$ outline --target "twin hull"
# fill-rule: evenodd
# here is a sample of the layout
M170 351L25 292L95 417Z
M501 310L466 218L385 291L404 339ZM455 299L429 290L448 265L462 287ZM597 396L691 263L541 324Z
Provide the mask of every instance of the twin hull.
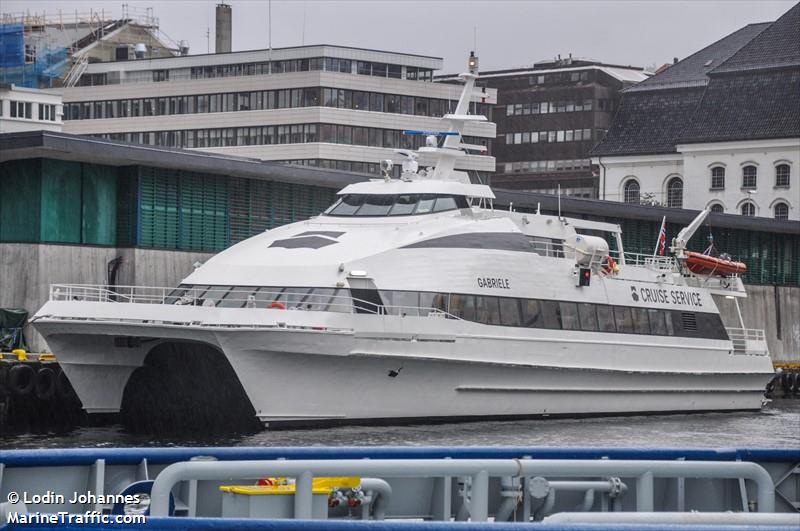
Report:
M736 354L730 341L591 332L571 332L492 326L437 317L418 317L262 309L228 309L124 304L132 319L90 318L120 309L119 303L50 301L42 309L36 325L55 353L89 413L118 412L127 380L154 347L165 342L204 342L223 353L238 377L260 421L270 424L379 419L458 419L513 416L588 415L664 412L760 409L765 385L773 373L769 356ZM207 326L202 322L218 322L222 311L230 323ZM156 311L157 319L142 319Z

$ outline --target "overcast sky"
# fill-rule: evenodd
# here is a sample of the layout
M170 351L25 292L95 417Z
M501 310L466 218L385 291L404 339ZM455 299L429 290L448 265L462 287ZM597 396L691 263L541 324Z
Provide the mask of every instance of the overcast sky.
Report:
M516 67L570 53L611 63L641 66L660 65L676 57L683 58L747 24L775 20L796 2L783 0L671 1L640 0L636 1L426 0L272 0L272 46L276 48L304 44L334 44L437 56L445 59L444 73L461 72L469 51L475 48L475 33L482 70ZM141 9L153 7L162 31L175 41L186 39L190 45L190 53L207 53L206 30L210 28L210 51L214 51L214 1L162 0L156 2L125 0L129 6ZM233 51L266 48L268 44L268 0L229 0L233 13ZM2 12L48 13L102 10L120 17L123 1L95 0L1 0Z

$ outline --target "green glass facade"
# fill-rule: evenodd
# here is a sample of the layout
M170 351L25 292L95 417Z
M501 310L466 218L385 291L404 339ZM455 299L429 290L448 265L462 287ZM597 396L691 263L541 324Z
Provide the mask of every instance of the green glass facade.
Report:
M116 167L49 159L27 159L0 163L0 242L58 243L216 252L262 231L316 215L333 203L337 189L143 166ZM748 264L748 270L744 277L747 283L800 286L800 234L782 234L703 226L690 242L690 249L701 251L707 246L709 233L713 233L716 249ZM653 253L660 222L615 217L597 219L622 226L624 244L627 252ZM683 227L667 223L668 242Z

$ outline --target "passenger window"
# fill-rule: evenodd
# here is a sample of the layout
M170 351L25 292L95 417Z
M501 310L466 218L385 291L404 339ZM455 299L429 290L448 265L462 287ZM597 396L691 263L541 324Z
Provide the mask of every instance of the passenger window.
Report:
M520 315L518 299L504 297L499 299L500 317L500 323L505 326L520 326Z
M578 315L577 303L569 302L560 302L559 305L562 326L564 330L580 330L580 325Z
M606 332L616 332L616 330L613 307L606 305L597 305L596 310L597 310L598 326L599 330Z
M544 328L553 329L561 329L561 318L559 308L559 303L554 301L540 301L542 313Z
M453 294L450 298L450 313L459 318L469 321L476 321L475 302L475 297L471 295Z
M647 309L643 308L632 308L634 331L638 334L650 334L650 330L647 312Z
M329 303L325 309L325 311L341 313L352 313L353 309L352 304L352 300L349 293L349 290L345 289L336 289Z
M541 314L541 308L538 300L530 299L524 299L521 301L522 307L522 320L523 326L527 327L536 328L543 327L543 322Z
M631 308L616 306L614 310L615 319L617 330L622 333L633 333L634 329L632 316L631 312Z
M305 300L307 310L312 311L325 311L330 303L335 291L333 288L314 288Z
M433 208L436 198L432 195L423 195L420 199L414 214L426 214L431 212Z
M419 292L419 299L420 315L426 316L433 310L447 311L447 306L448 296L447 294L428 292Z
M657 335L667 335L666 321L664 312L657 309L648 309L647 311L649 318L650 327L652 334Z
M306 310L307 308L306 298L311 290L308 288L287 288L281 300L283 301L287 309Z
M361 195L351 195L344 196L330 211L330 215L339 216L352 216L359 208L363 204L365 196Z
M500 324L500 315L498 301L497 297L483 296L476 296L476 313L477 321L485 324L494 325Z
M372 195L370 196L366 196L362 205L355 213L356 216L386 216L394 203L394 197L390 195Z
M274 302L280 302L282 295L283 288L271 287L260 287L253 293L257 307L267 307ZM285 303L281 302L282 306Z
M396 311L401 315L406 316L419 316L419 293L411 291L395 291L393 294L393 303L396 307Z
M578 306L578 310L580 321L580 329L587 331L594 331L598 330L598 326L597 317L594 304L580 303Z
M438 212L450 210L453 210L457 208L456 202L454 198L450 196L437 197L433 211Z
M247 298L251 291L244 287L233 287L230 291L226 293L217 305L218 307L231 308L243 308L247 302Z
M395 201L389 215L393 216L400 215L411 215L413 212L416 205L419 200L419 195L399 195Z
M185 304L183 297L191 290L191 286L185 285L180 285L179 287L171 291L169 295L164 299L164 304Z
M204 293L202 297L203 301L202 303L207 305L211 304L216 305L228 292L231 288L231 286L210 286L208 290Z

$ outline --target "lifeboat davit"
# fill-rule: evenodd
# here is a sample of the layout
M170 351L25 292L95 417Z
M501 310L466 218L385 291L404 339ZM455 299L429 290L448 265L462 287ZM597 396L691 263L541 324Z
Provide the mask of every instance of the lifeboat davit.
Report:
M692 272L696 274L713 275L723 276L733 274L741 274L745 272L747 268L745 263L722 259L696 252L685 251L686 260L685 258L686 267Z

